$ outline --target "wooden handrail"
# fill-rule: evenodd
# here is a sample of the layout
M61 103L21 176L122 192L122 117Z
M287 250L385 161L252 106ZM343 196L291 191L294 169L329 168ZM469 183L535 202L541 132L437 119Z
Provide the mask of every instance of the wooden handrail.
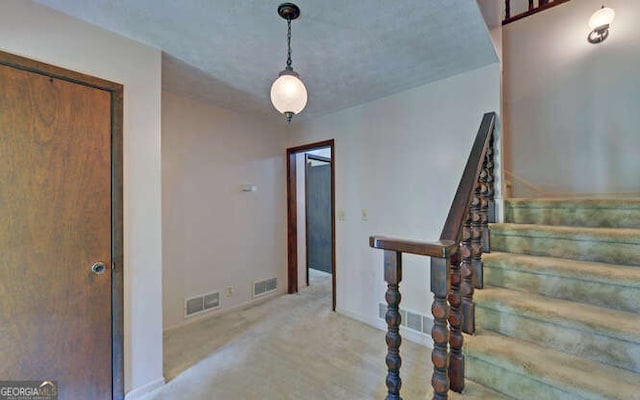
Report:
M494 134L496 114L492 112L484 115L442 232L439 241L427 242L400 239L383 236L370 236L369 241L370 247L384 250L384 277L388 285L385 297L387 301L387 312L385 318L387 325L386 341L388 349L386 360L388 371L386 382L388 390L386 400L400 400L401 381L399 372L401 363L399 348L401 341L399 330L401 323L399 304L401 299L399 284L402 279L402 254L407 253L431 257L430 273L431 277L431 290L434 295L434 300L431 308L434 322L431 334L434 344L432 355L433 368L432 385L434 391L433 400L447 400L449 389L460 392L464 389L464 357L462 353L463 338L462 332L473 334L475 330L473 295L474 288L482 288L482 251L489 252L489 222L495 222L494 191Z
M381 236L372 236L369 241L370 247L378 249L394 251L394 252L407 253L432 257L447 258L452 256L457 250L458 246L456 242L450 241L425 242L400 239Z
M467 218L474 192L475 187L483 167L482 159L486 153L489 143L488 137L494 131L496 114L494 113L486 113L484 115L461 179L442 231L440 237L440 241L452 241L457 242L460 240L462 228Z

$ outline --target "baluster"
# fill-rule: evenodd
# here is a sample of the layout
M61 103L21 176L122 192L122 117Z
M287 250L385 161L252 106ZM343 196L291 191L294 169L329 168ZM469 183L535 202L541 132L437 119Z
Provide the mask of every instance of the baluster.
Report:
M485 154L485 156L479 178L480 192L480 221L482 232L481 243L483 252L489 252L489 229L488 225L489 215L489 187L488 182L489 178L488 163L488 158Z
M488 190L487 197L488 195L488 204L489 208L488 213L488 222L491 223L496 222L495 213L495 179L494 170L495 166L494 161L494 135L492 134L489 140L489 146L487 150L487 168L488 174L487 178ZM487 243L489 243L489 234L487 229ZM491 246L487 246L489 247L485 251L489 252Z
M437 258L431 257L431 290L434 295L434 300L431 308L434 319L434 323L431 334L434 342L434 347L432 351L433 372L432 379L432 386L434 390L433 400L445 400L448 398L449 384L449 356L448 352L449 332L447 322L449 313L447 299L451 286L450 275L451 266L449 258Z
M450 308L449 316L450 336L449 342L450 346L450 360L449 369L450 389L460 393L464 390L464 377L465 373L464 360L464 356L462 352L463 341L463 337L461 329L462 323L462 315L461 310L462 296L460 292L461 278L459 259L456 253L451 260L451 288L448 297Z
M529 3L528 8L529 12L530 11L534 9L534 0L529 0L528 3Z
M472 235L471 220L467 219L463 228L462 239L460 250L461 263L460 268L462 280L461 286L462 300L462 310L463 318L462 331L468 334L473 334L475 330L475 322L474 315L475 313L473 301L474 286L473 281L472 258L472 246L471 241Z
M511 15L510 16L511 9L510 4L510 0L505 0L505 20L506 20L510 19Z
M481 257L482 257L482 218L481 211L483 202L482 197L483 187L482 183L478 182L475 189L470 211L471 215L471 223L472 233L471 237L472 257L473 283L474 287L479 289L483 287L483 265Z
M384 250L384 276L385 280L388 284L388 288L385 297L388 306L385 318L388 328L386 336L386 342L388 349L386 360L386 364L388 368L388 373L386 379L386 383L388 390L388 394L385 400L403 400L400 396L400 391L402 382L399 373L401 365L401 359L399 351L401 343L401 337L399 331L399 327L401 323L401 316L399 312L399 306L401 299L401 295L399 291L399 283L402 278L402 253L393 251Z
M539 7L543 6L549 3L549 0L539 0Z

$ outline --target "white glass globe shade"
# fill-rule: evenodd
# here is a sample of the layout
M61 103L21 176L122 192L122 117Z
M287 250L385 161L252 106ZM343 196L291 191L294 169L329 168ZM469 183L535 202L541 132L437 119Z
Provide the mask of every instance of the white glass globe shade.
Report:
M307 91L303 82L294 74L286 74L286 73L279 76L272 85L271 92L271 100L275 108L283 114L289 112L294 114L298 114L305 108L307 101Z
M615 17L615 13L613 9L609 8L601 8L592 15L589 21L589 27L593 30L603 26L610 25Z

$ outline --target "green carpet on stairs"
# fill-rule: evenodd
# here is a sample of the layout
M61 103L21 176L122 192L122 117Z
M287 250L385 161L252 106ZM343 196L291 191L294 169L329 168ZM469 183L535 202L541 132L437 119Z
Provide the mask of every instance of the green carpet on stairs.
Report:
M468 379L513 399L609 399L640 400L640 199L514 199L505 202L505 223L491 225L491 253L483 255L485 288L475 292L477 332L476 336L465 336L465 353Z

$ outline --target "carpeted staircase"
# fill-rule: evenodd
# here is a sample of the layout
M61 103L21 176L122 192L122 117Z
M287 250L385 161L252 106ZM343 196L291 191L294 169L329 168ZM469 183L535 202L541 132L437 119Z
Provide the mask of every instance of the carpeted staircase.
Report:
M485 288L475 292L477 335L465 338L467 378L515 399L530 400L559 399L640 399L640 200L548 199L544 200L514 199L505 204L505 223L491 225L491 253L483 255Z

